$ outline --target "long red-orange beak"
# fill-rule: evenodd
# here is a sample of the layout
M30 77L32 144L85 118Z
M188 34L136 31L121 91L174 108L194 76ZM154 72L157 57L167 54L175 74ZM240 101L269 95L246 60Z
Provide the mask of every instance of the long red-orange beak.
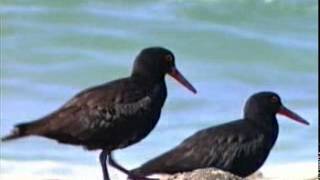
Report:
M278 112L280 114L290 118L293 120L306 125L309 125L309 122L304 119L297 114L283 106L281 106Z
M171 76L184 86L195 94L197 93L197 90L191 85L192 84L187 81L189 80L186 80L182 74L174 67L173 67L170 73L167 73Z

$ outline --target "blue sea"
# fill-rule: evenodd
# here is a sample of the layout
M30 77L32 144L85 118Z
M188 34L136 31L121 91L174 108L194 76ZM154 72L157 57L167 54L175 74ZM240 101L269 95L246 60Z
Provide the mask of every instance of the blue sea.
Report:
M137 1L111 0L70 1L32 0L5 0L0 2L1 32L1 136L11 131L14 124L39 118L56 109L82 89L129 75L135 57L141 49L151 46L162 46L169 49L175 54L177 67L198 90L197 96L192 94L171 78L167 76L168 97L163 109L161 118L155 129L141 142L123 150L115 151L115 158L127 168L133 168L171 148L193 133L201 129L243 117L243 104L252 93L265 90L277 92L286 106L299 114L310 122L311 126L304 126L282 116L278 116L280 131L276 144L267 161L265 166L299 162L317 162L318 98L318 2L313 0L159 0L152 1L144 0ZM35 137L31 137L13 142L1 144L1 174L19 173L19 166L7 167L5 162L52 162L77 164L100 169L98 161L98 151L90 152L78 147L58 144L54 141ZM57 167L54 172L61 175L71 173L64 167Z

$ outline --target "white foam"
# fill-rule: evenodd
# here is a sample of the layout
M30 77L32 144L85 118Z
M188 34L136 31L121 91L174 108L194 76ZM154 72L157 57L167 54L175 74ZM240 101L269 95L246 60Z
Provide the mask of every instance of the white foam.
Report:
M72 163L61 163L50 161L24 161L26 162L20 161L16 161L0 160L0 165L1 169L0 178L2 180L17 180L21 179L28 180L54 180L58 179L65 180L84 180L88 179L93 180L102 180L102 173L98 164L97 166L70 164ZM126 175L122 174L111 168L110 169L110 175L112 179L117 180L126 180ZM57 173L57 169L61 170L64 169L67 171L62 171L62 173Z
M275 164L267 166L263 166L260 171L264 174L263 175L266 179L279 180L303 180L310 179L318 177L318 164L315 160L315 162L300 162L284 164L275 165Z
M102 179L102 174L99 165L95 166L89 165L83 165L68 163L61 163L50 161L22 161L0 160L0 165L1 169L0 178L2 180L17 180L21 179L28 180L41 180L45 179L49 180L54 180L58 179L65 180L72 180L76 179L81 180L81 179L100 180ZM265 178L269 180L300 180L313 178L317 177L317 171L318 167L317 162L300 162L296 163L273 165L269 165L264 167L260 170ZM113 180L125 180L126 176L118 171L110 167L110 175ZM56 170L64 170L60 172Z

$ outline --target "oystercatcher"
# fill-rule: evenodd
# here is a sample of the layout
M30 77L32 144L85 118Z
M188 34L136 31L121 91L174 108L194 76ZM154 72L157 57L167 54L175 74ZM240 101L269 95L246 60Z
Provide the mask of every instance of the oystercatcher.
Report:
M161 110L167 96L167 90L165 82L165 75L168 74L174 78L191 91L196 94L196 89L185 79L175 66L175 58L173 53L167 49L160 47L151 47L142 50L135 59L132 74L128 77L116 80L97 86L89 88L79 93L57 110L39 119L29 122L17 124L11 134L2 138L2 142L32 135L53 139L61 143L76 145L80 145L89 150L103 150L100 154L100 161L103 172L104 180L108 180L109 178L106 162L108 158L111 165L123 171L128 173L112 159L111 152L114 150L124 148L138 142L148 135L155 126L160 118Z
M138 168L131 171L133 174L146 176L157 173L173 174L180 172L190 171L201 168L213 167L230 172L241 177L245 177L253 173L263 165L276 141L279 129L276 114L281 114L303 124L309 125L309 123L298 115L288 109L283 105L279 96L273 92L260 92L251 96L247 101L244 108L244 117L238 120L205 129L198 132L186 139L179 145L173 149L147 162Z

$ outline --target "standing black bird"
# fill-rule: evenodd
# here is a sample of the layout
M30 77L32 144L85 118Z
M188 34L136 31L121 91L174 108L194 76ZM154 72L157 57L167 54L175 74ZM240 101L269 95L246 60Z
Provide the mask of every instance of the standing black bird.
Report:
M131 76L86 89L75 96L60 108L44 117L34 121L16 125L12 133L0 140L6 141L32 135L45 137L56 140L61 143L85 146L84 147L89 150L94 150L101 149L100 160L105 180L109 179L106 161L109 156L110 165L125 170L113 161L111 154L113 150L124 148L138 142L148 135L157 123L160 117L161 109L165 101L167 94L165 79L166 74L170 75L194 93L196 93L195 89L179 72L176 68L173 53L166 49L161 47L151 47L142 50L135 60L133 70Z
M272 92L260 92L251 96L246 103L244 110L244 118L242 119L201 130L185 140L179 145L173 149L149 161L138 168L131 171L133 174L146 176L157 173L173 174L179 172L191 171L200 168L213 167L221 169L242 177L245 177L253 173L263 165L277 139L279 130L276 115L278 113L304 124L309 125L307 121L302 118L282 105L280 97L276 94Z

